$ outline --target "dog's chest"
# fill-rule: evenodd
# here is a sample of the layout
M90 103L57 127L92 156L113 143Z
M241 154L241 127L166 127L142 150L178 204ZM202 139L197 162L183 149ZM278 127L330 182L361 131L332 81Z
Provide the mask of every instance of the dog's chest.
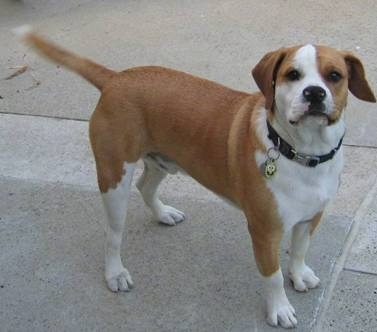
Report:
M342 151L339 151L334 159L319 165L315 168L305 167L282 156L276 161L277 170L275 175L271 178L265 179L267 188L272 192L278 207L278 212L286 230L289 230L292 226L301 221L311 220L318 212L323 211L326 205L335 195L339 186L339 179L343 164L343 160ZM256 152L256 160L259 166L266 160L266 156L259 152Z

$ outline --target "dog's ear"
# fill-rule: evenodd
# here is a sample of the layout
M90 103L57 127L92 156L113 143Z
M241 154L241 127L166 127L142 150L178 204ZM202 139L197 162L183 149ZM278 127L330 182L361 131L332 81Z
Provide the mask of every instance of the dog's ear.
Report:
M257 85L263 94L266 100L265 109L272 110L274 99L275 82L277 73L280 66L283 60L286 55L286 49L282 48L279 50L267 53L252 70L252 74L255 81Z
M358 98L365 101L370 102L376 102L376 99L367 81L365 76L365 72L362 64L360 60L355 56L351 53L347 52L344 52L344 58L346 62L348 69L349 74L348 83L348 88L353 95Z

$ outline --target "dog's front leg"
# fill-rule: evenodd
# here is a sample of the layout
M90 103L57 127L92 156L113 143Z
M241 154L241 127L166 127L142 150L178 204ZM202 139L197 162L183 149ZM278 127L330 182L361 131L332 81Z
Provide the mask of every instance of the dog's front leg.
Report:
M322 212L316 215L311 221L301 222L293 226L290 252L289 271L289 276L293 283L294 288L298 291L303 292L316 287L319 285L320 280L314 273L311 268L306 265L305 258L307 251L309 247L311 234L320 221L322 214Z
M281 226L273 225L268 225L269 220L266 220L254 228L249 219L249 231L251 235L254 250L254 254L259 271L263 278L263 285L267 308L267 323L273 326L280 325L285 328L291 328L296 326L297 322L294 309L287 298L284 288L284 281L280 266L280 243L283 231Z

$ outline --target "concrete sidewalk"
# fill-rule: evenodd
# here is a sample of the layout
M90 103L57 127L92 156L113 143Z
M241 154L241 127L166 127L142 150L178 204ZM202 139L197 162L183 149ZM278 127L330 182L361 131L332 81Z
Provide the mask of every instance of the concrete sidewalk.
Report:
M258 1L165 1L153 3L143 1L18 1L4 0L0 5L0 78L10 75L16 66L27 64L30 69L12 80L0 80L0 269L0 331L276 331L265 324L261 288L244 216L190 179L180 175L167 181L161 191L163 199L186 212L187 220L176 227L165 227L153 222L137 191L133 191L122 254L135 282L133 292L116 295L107 290L103 276L103 226L104 214L96 185L94 162L89 147L86 122L99 95L93 88L74 75L39 58L15 40L8 29L29 22L59 43L117 69L146 64L159 64L185 70L243 90L256 90L248 72L264 53L284 45L306 42L323 43L352 51L362 58L372 87L377 90L377 44L373 33L377 27L375 1L364 1L361 5L350 1L307 1L304 9L299 1L273 1L263 4ZM287 294L296 310L299 321L297 331L377 331L377 179L375 169L377 162L376 106L360 102L351 97L347 114L348 129L345 149L346 163L339 194L329 208L311 247L308 262L321 279L321 287L304 294L294 292L287 281ZM287 239L282 246L283 273L287 275Z

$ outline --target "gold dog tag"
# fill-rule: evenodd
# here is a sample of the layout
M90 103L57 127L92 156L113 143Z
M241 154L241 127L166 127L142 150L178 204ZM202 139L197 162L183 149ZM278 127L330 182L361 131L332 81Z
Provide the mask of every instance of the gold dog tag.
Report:
M267 179L273 177L277 170L277 167L275 161L280 157L280 153L277 147L273 147L267 150L267 158L264 164L261 165L262 171L264 175Z
M270 178L276 173L277 169L274 159L267 159L264 165L264 174L266 178Z

